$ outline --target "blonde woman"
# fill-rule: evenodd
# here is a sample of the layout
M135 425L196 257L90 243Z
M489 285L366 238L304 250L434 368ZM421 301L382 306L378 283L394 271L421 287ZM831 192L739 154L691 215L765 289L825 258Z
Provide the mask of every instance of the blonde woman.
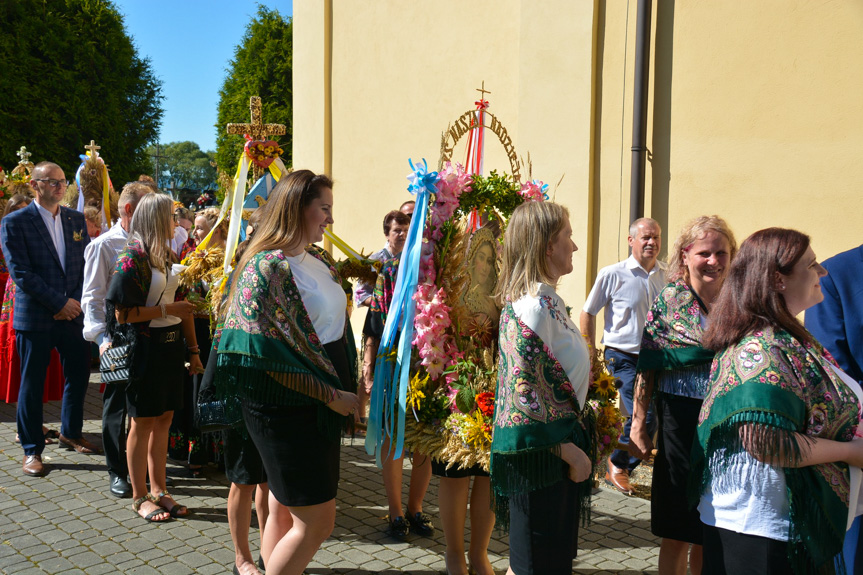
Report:
M132 345L132 365L126 393L131 426L127 441L127 458L134 499L133 509L148 522L159 522L188 515L188 508L177 503L166 489L166 463L169 429L174 411L183 407L183 367L188 352L190 373L199 373L203 371L193 323L193 303L173 300L179 280L172 265L173 255L169 246L173 235L172 200L164 194L147 194L139 203L132 218L127 245L120 254L107 296L108 328L114 346L127 343ZM146 490L146 476L149 469L150 491Z
M570 575L577 550L579 519L590 504L592 465L590 454L595 448L590 423L582 419L588 387L590 363L587 345L555 289L560 278L573 270L572 258L575 251L568 211L557 203L528 201L515 209L505 232L499 291L504 306L500 318L500 353L490 471L498 524L503 528L509 518L510 552L510 575Z
M650 456L653 446L647 423L647 411L652 400L655 404L658 421L658 448L651 485L651 531L662 539L659 556L659 574L664 575L685 575L688 566L693 575L700 575L702 565L702 532L698 511L690 507L687 497L687 487L690 475L690 459L700 409L708 389L713 352L704 348L702 342L714 303L717 299L737 250L736 240L727 223L717 216L702 216L691 221L683 228L672 249L666 276L670 283L661 290L647 315L637 367L638 373L630 441L636 455L645 459Z

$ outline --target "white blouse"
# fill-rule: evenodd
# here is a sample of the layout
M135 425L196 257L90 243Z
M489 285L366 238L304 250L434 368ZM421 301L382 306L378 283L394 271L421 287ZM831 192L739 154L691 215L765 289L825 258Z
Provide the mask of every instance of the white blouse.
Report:
M347 299L343 287L334 281L328 266L318 259L306 252L298 256L286 256L291 268L294 281L300 293L304 305L319 339L322 344L330 343L339 339L343 336L345 327Z
M167 277L162 271L152 267L152 275L150 289L147 298L146 306L149 307L160 305L162 303L168 304L174 301L175 295L179 282L179 274L186 267L179 264L174 264ZM159 328L172 326L181 323L181 319L170 315L166 318L158 318L150 321L149 326L153 328Z
M590 361L588 346L579 330L567 313L565 303L550 285L540 283L538 287L536 296L525 295L512 304L516 315L524 324L538 335L547 346L551 353L564 369L575 392L580 409L584 407L589 385Z

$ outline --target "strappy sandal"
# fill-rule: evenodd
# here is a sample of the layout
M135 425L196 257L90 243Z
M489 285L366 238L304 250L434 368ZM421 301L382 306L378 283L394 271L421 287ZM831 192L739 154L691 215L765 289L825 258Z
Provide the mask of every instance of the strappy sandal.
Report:
M134 500L132 505L133 509L138 516L143 518L145 521L158 523L170 521L173 516L162 519L155 519L156 516L162 514L171 514L168 510L159 505L158 501L150 493L138 499ZM146 516L141 516L139 512L140 506L147 501L150 501L157 505L157 508Z
M184 518L190 515L190 512L186 506L178 504L171 494L167 492L161 492L157 496L153 496L153 500L163 507L173 518ZM162 499L166 497L170 498L173 504L170 508L162 504Z

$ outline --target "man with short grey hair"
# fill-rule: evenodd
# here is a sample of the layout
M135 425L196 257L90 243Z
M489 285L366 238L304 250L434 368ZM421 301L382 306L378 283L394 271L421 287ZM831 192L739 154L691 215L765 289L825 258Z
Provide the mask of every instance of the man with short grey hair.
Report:
M627 413L627 419L619 443L628 447L636 368L646 316L656 296L665 284L665 263L657 261L661 246L661 226L652 218L639 218L631 224L628 240L632 253L627 260L602 268L580 314L580 328L591 346L595 346L596 316L604 307L604 329L602 342L605 346L605 357L611 374L620 381L621 400ZM634 493L628 477L641 461L623 449L616 449L609 459L606 479L618 490L629 495ZM647 415L648 432L653 434L657 428L652 408Z
M119 253L126 244L133 214L141 198L153 191L142 182L132 182L124 186L118 202L120 219L110 230L93 240L84 251L85 265L82 304L84 316L84 338L99 345L100 356L112 343L106 331L106 313L105 298ZM109 492L116 497L131 497L132 491L127 479L128 471L125 448L125 427L126 405L125 385L116 383L105 384L103 396L102 431L103 443L109 475Z

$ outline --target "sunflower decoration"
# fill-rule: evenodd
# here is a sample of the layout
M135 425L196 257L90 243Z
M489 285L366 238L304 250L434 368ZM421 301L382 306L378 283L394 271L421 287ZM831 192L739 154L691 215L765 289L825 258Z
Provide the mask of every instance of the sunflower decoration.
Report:
M606 459L618 445L618 439L623 430L624 419L617 405L618 394L615 377L609 373L606 362L599 351L594 349L591 355L590 381L588 391L586 409L592 410L596 420L596 437L597 453L594 463L598 464Z
M590 386L590 390L593 391L596 396L600 396L604 398L613 399L617 398L617 391L615 385L616 379L603 369L595 377Z

